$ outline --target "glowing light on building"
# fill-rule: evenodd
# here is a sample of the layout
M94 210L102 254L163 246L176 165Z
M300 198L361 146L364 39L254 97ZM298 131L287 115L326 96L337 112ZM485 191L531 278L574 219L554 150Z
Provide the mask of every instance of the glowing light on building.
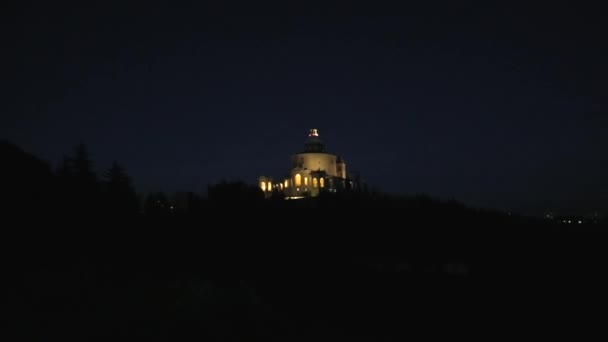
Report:
M318 182L317 178L313 178L313 187L316 188L318 187Z
M301 176L300 174L296 174L295 177L295 185L297 186L301 186Z
M323 188L324 188L325 184L324 182L324 178L320 178L320 187Z
M262 191L266 191L266 184L265 182L261 182L260 188L261 186Z
M318 130L316 129L310 129L309 136L310 137L316 137L320 136L318 134Z
M308 177L304 177L304 185L307 186L308 186Z

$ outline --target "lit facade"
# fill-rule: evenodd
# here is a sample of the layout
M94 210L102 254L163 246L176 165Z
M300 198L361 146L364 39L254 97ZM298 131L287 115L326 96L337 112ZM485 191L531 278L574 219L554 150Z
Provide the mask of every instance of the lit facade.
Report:
M295 154L291 156L291 167L289 171L285 176L278 178L263 176L259 178L259 187L265 193L267 198L272 196L273 193L283 194L286 199L294 199L317 196L323 192L337 192L345 189L358 187L358 183L347 177L346 166L344 159L339 156L326 152L326 148L319 136L317 129L310 129L303 151Z

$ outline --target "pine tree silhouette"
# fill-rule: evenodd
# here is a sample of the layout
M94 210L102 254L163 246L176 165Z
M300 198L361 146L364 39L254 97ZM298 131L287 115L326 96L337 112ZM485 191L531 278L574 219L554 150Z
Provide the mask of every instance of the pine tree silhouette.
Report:
M138 202L137 195L134 189L131 179L123 167L114 161L111 168L104 173L104 205L111 213L118 214L136 214L138 211Z
M56 191L59 208L62 211L71 213L75 215L84 214L89 214L99 210L101 204L99 182L93 168L93 163L90 158L88 151L85 144L81 143L74 148L74 157L65 156L56 171L57 184Z

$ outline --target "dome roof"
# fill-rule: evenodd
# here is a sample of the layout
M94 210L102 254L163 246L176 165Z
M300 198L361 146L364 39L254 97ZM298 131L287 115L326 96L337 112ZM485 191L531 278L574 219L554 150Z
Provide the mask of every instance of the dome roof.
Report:
M305 152L322 153L326 152L325 146L324 145L322 141L319 137L317 129L310 129L308 137L305 144Z

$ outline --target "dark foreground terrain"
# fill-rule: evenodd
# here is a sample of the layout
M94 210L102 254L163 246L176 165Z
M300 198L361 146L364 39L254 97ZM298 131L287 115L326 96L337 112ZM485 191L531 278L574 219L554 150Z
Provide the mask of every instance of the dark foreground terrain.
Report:
M542 232L502 231L472 235L430 229L431 234L366 233L366 240L360 232L308 230L281 225L272 226L278 229L297 229L289 233L247 227L248 232L226 226L223 232L194 232L179 225L163 225L164 229L152 224L146 227L118 226L91 233L53 233L51 240L21 241L19 248L9 259L10 311L22 335L33 340L76 338L80 340L99 339L107 340L119 337L167 340L197 339L230 341L347 339L361 341L402 340L412 336L422 336L429 339L442 336L495 337L535 334L547 335L584 324L583 334L601 326L600 317L592 313L603 308L606 275L604 239L596 232Z
M130 339L240 341L254 340L299 341L322 340L389 341L412 338L437 339L555 338L569 335L579 340L588 335L603 336L607 267L605 222L570 225L466 207L456 202L438 201L425 197L396 198L368 192L353 192L303 201L265 200L258 189L239 183L224 183L209 187L208 198L192 196L186 206L176 207L159 193L138 200L124 171L116 164L98 181L83 149L54 172L47 164L9 144L0 145L2 159L3 221L3 279L7 285L5 309L22 340L99 340Z

